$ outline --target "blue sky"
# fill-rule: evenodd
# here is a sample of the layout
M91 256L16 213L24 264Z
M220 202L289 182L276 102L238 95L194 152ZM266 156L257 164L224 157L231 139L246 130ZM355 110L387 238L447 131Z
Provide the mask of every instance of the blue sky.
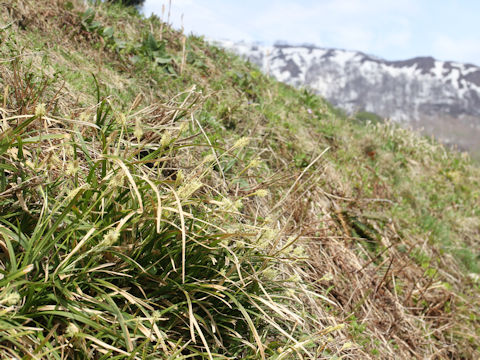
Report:
M183 25L187 33L191 32L215 39L258 41L268 44L280 40L295 44L308 43L324 47L358 50L390 60L400 60L418 56L433 56L439 59L473 63L480 65L480 0L296 0L172 0L171 21L176 29L181 27L183 14ZM168 0L146 0L144 10L147 15L153 12L160 16L163 4L168 10Z

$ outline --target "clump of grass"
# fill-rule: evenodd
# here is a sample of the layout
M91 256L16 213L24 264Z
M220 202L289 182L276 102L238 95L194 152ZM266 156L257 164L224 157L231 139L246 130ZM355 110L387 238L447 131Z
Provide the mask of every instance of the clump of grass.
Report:
M264 274L279 267L279 262L255 243L260 227L249 227L238 222L242 197L233 198L213 187L221 177L213 168L219 159L226 160L242 151L247 142L240 140L217 156L199 158L189 133L199 129L188 116L201 95L191 89L167 104L141 109L134 103L127 112L117 111L112 102L99 96L98 105L85 109L77 118L69 119L49 114L45 105L38 103L32 113L23 110L2 108L0 159L0 231L1 235L0 286L0 344L2 357L67 358L222 358L270 358L280 346L286 351L283 357L308 352L305 346L314 344L314 339L298 343L295 332L287 331L294 324L301 327L303 319L292 310L288 299L275 300L271 295L279 291L279 286ZM239 226L233 232L225 227L226 216ZM12 92L6 90L4 103L9 105Z
M479 172L466 157L450 153L438 144L392 125L355 121L310 92L302 92L263 76L256 68L194 36L186 37L155 18L146 19L120 6L98 3L19 0L0 13L0 34L0 88L1 126L4 131L0 165L0 208L2 217L0 261L4 278L0 313L2 357L57 358L274 358L469 358L479 350L478 277L477 272Z

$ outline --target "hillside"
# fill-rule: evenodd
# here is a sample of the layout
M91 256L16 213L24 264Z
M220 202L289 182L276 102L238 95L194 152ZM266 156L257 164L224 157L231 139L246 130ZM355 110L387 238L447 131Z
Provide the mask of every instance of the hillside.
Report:
M379 124L353 119L309 91L298 90L263 75L258 68L200 39L175 31L157 17L143 18L135 10L106 4L90 5L80 0L21 0L0 2L0 358L19 359L477 359L480 355L480 171L465 154L450 152L441 145L391 124Z
M220 41L216 43L245 57L279 80L295 86L307 86L317 93L351 114L360 111L368 111L402 124L420 130L427 136L434 136L445 144L454 145L463 150L469 150L475 158L480 159L480 145L478 141L480 134L480 68L474 65L447 61L442 61L429 57L421 57L398 61L389 61L356 51L305 46L281 45L265 46L240 42Z

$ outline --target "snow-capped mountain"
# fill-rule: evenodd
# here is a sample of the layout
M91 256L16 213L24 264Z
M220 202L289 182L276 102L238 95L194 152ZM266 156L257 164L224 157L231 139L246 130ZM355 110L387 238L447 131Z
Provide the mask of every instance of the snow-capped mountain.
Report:
M280 81L296 86L307 86L336 105L351 113L362 110L371 112L416 128L423 129L425 134L433 135L444 142L458 145L461 148L480 152L480 67L469 64L436 60L430 57L420 57L402 61L388 61L356 51L320 48L313 46L301 46L281 45L265 46L241 42L215 41L217 45L233 51L247 58Z

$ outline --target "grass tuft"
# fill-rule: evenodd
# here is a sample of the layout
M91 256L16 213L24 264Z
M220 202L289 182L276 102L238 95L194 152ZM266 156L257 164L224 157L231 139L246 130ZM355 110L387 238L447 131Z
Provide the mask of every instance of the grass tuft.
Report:
M480 170L464 155L450 152L432 140L361 114L352 119L309 91L292 89L263 75L251 65L197 38L174 30L157 17L147 18L118 4L21 0L0 6L0 56L0 353L2 358L75 359L263 359L412 358L472 358L479 354L479 190Z

